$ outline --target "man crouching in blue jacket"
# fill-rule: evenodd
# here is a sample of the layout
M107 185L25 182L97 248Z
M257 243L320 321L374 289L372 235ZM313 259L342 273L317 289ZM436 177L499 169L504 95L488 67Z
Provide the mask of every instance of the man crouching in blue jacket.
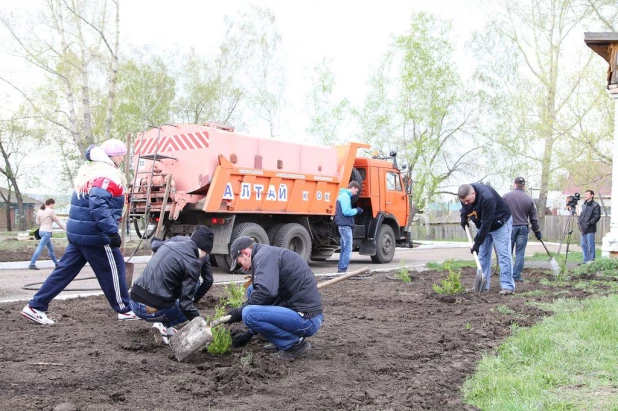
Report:
M247 289L248 300L239 308L234 309L228 313L231 317L228 323L243 322L249 328L248 332L235 336L232 345L238 347L246 345L254 335L260 334L270 342L263 347L265 352L275 354L279 359L291 361L309 351L312 345L305 339L315 334L321 326L323 321L321 295L317 287L315 275L301 256L290 250L256 243L249 237L240 237L233 242L230 255L232 259L232 272L240 265L246 270L251 270L252 285Z
M200 315L194 303L204 296L213 283L213 277L208 255L212 250L214 239L213 233L208 227L201 225L190 237L178 236L164 242L157 239L151 240L151 246L155 253L140 276L136 279L131 289L131 306L133 311L139 318L154 323L152 329L156 341L169 345L169 338L175 334L176 330L173 326L192 319ZM200 286L200 277L204 278Z
M100 147L90 146L86 151L86 163L80 167L76 177L66 229L68 242L65 252L58 265L45 281L39 290L21 312L24 317L43 325L51 325L55 322L46 315L49 303L70 284L88 262L94 272L102 290L110 305L117 313L120 320L138 319L131 311L125 275L125 262L120 250L121 238L118 231L125 201L126 180L123 173L119 168L127 151L126 145L121 140L111 139L102 143Z

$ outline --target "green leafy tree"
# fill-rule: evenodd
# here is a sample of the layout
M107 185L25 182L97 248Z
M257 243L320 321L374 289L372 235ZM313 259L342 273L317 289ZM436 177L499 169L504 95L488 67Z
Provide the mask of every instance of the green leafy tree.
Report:
M282 62L282 39L276 25L276 19L274 14L271 10L251 5L247 10L236 16L227 16L225 20L227 28L224 40L221 46L221 50L229 53L227 58L234 61L239 69L238 79L242 84L241 88L245 98L241 101L260 119L266 122L271 137L278 135L278 130L280 111L284 101L283 97L286 85L286 72Z
M182 69L182 74L179 78L179 96L176 106L176 111L181 120L191 123L202 123L210 121L232 124L236 126L242 125L242 114L239 104L243 99L245 94L239 80L237 79L240 68L229 48L222 46L215 57L211 59L198 55L193 49L185 57Z
M453 192L447 188L453 176L466 173L471 168L478 169L472 154L479 148L472 144L471 125L476 110L474 94L466 89L453 62L453 47L450 41L451 29L450 24L442 21L427 13L414 13L409 28L404 34L396 35L379 69L370 79L370 92L366 99L364 107L356 111L364 140L376 147L398 151L398 159L407 163L413 189L411 218L439 194Z
M318 139L321 144L330 145L336 142L339 136L338 131L343 124L349 112L349 101L345 98L338 101L333 101L333 95L335 84L335 78L330 66L331 61L324 59L321 64L317 65L314 69L312 81L312 87L307 98L307 106L310 119L310 124L307 131Z
M157 126L162 123L171 121L172 115L172 109L175 97L175 87L176 81L174 75L160 57L152 54L148 49L143 50L134 50L131 57L124 60L119 69L117 104L114 113L114 124L115 134L121 136L129 132L137 133L144 130L150 126Z

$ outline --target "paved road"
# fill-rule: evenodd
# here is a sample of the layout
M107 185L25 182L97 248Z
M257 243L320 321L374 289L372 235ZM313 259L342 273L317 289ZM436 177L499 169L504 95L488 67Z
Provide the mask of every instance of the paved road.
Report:
M349 267L350 271L369 266L372 269L379 269L398 268L402 266L411 267L420 267L429 262L439 262L451 259L461 260L472 259L468 246L464 243L425 242L421 246L410 249L404 248L398 249L392 262L388 264L374 264L368 256L361 256L357 253L353 253ZM29 262L11 263L0 263L0 301L26 300L32 297L36 291L22 289L27 284L41 282L52 272L52 261L40 261L36 263L42 269L38 271L27 269ZM87 295L100 294L100 291L82 291L86 289L99 289L97 280L78 280L80 279L95 276L90 267L86 266L69 287L80 291L69 291L61 293L60 297L70 298L81 295ZM310 262L311 269L318 275L332 274L336 272L339 255L335 254L329 260L317 262ZM230 274L214 268L215 282L242 281L244 276ZM135 277L142 272L149 257L134 258L135 264ZM530 241L526 253L531 255L537 252L544 252L542 246L537 241ZM545 243L551 251L557 251L559 244ZM574 251L581 251L580 247L571 245L570 249ZM561 253L565 252L564 245Z

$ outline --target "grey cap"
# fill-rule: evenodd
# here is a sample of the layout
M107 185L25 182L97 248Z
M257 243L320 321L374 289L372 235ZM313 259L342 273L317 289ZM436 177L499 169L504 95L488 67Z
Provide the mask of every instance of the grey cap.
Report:
M239 263L238 265L237 257L242 253L240 252L255 243L255 242L251 237L243 236L236 239L232 244L230 252L231 263L231 267L230 271L232 272L238 269Z

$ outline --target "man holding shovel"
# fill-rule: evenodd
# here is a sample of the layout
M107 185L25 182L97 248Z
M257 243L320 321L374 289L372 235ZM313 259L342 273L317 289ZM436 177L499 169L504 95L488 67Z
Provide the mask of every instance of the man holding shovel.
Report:
M512 222L511 212L502 198L492 187L479 183L461 185L458 190L458 197L462 205L460 212L461 216L461 225L465 230L468 225L468 219L472 220L478 229L471 252L477 252L486 282L486 290L490 289L491 262L492 252L494 241L500 269L500 282L501 288L500 295L510 295L514 293L515 287L512 274L511 234Z
M529 231L528 220L536 238L540 241L542 237L538 222L536 206L529 195L524 190L526 180L522 177L517 177L514 182L514 189L503 196L503 200L508 206L512 214L513 220L513 224L511 236L511 250L515 252L515 261L513 269L513 279L517 282L524 282L521 276L524 265L525 250L527 245Z
M204 266L202 259L208 259L208 254L212 250L214 239L213 232L207 227L202 225L189 237L175 237L165 242L155 241L153 245L158 248L141 275L136 279L131 289L130 302L133 311L139 318L154 323L152 329L155 339L169 345L169 338L177 332L173 326L199 316L199 312L193 303L198 288L201 271Z
M275 354L279 359L291 361L308 352L312 348L306 338L315 334L321 326L323 321L321 297L314 274L302 257L290 250L256 243L249 237L240 237L233 242L230 255L232 259L232 272L240 266L251 273L252 284L247 290L248 300L240 307L232 310L228 313L231 317L228 323L233 323L243 321L250 331L234 336L233 347L244 346L250 341L253 335L260 334L271 343L264 345L264 351Z

